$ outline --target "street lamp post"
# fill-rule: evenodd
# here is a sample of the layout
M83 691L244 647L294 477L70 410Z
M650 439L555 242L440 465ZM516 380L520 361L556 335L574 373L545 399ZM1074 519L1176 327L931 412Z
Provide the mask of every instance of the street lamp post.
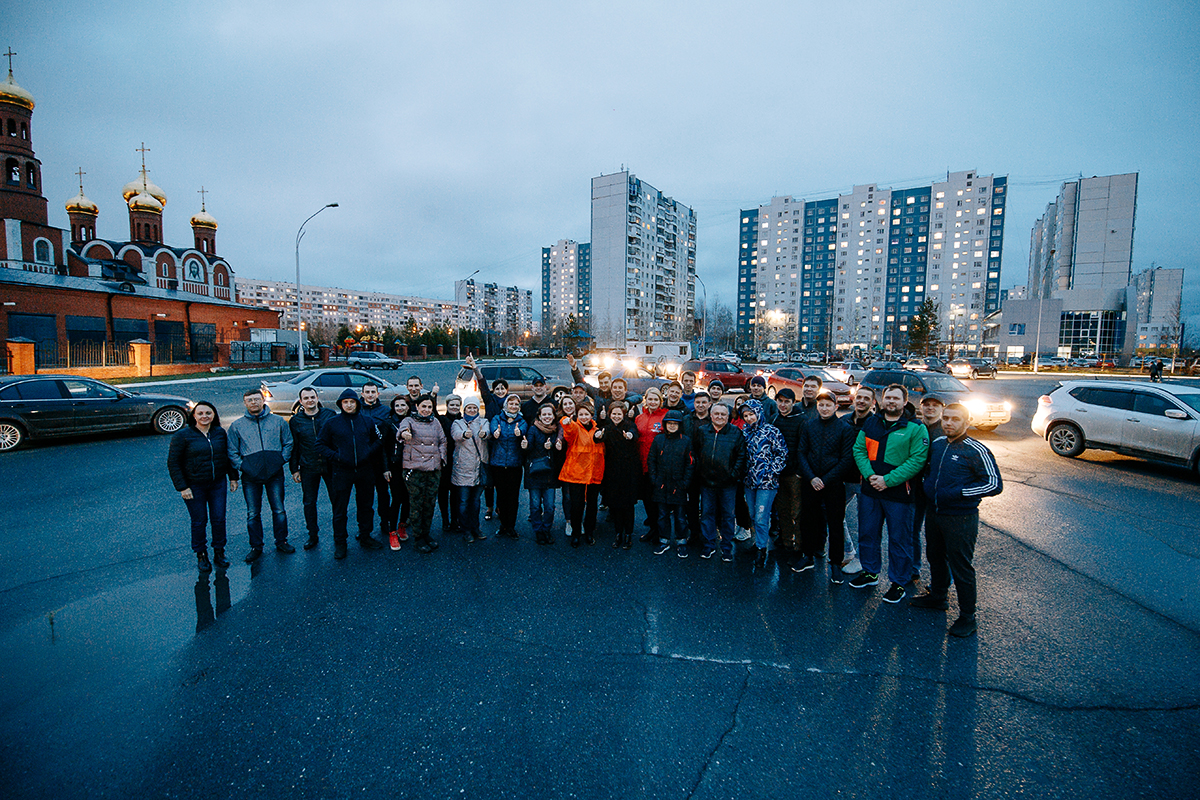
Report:
M703 311L701 319L702 324L701 329L700 353L696 354L699 356L702 355L706 346L706 337L707 315L708 311L707 306L707 292L705 284L698 274L695 275L696 280L700 282L703 292Z
M296 280L296 302L297 324L298 364L301 371L305 369L304 356L304 343L302 334L303 326L301 318L300 262L299 255L299 246L305 231L305 227L310 220L327 208L337 208L339 203L328 203L304 221L298 230L295 242Z
M461 337L462 319L459 318L456 335L456 359L461 359ZM462 280L464 283L475 275L479 273L479 268Z

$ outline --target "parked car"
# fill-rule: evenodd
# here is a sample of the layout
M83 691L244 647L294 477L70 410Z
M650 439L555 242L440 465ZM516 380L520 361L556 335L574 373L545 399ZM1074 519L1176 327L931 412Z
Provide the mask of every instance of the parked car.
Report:
M526 348L520 347L516 347L512 352L513 357L522 358L526 358L530 356L529 352Z
M947 364L938 357L929 357L911 358L903 363L906 369L917 371L926 371L935 372L943 374L950 374L950 370Z
M850 386L838 380L827 370L804 364L789 364L774 371L767 379L767 395L773 399L779 390L786 387L791 388L799 399L801 395L804 378L814 375L821 379L823 387L835 395L839 407L848 407L852 401L852 390Z
M541 377L546 383L552 397L556 399L569 390L570 386L569 375L566 382L560 382L554 375L545 375L535 368L512 363L499 362L478 365L489 388L495 380L503 378L507 383L510 393L514 393L523 400L532 397L533 380ZM473 372L470 368L463 367L456 376L454 392L466 401L468 397L478 400L482 397Z
M997 375L997 370L994 364L982 358L958 358L948 363L950 374L958 378L976 379L980 377L989 377L995 379Z
M382 353L371 351L354 351L347 356L347 366L358 369L397 369L405 364L402 360L390 357Z
M727 351L720 354L720 358L740 366L742 359L738 353L731 351Z
M266 404L274 413L289 417L299 411L299 392L305 388L312 388L317 391L318 398L322 405L336 411L337 397L347 388L352 388L361 393L362 388L369 383L378 386L380 393L380 402L386 406L397 395L407 393L404 387L381 377L370 375L356 369L344 367L308 370L284 381L262 381L260 387Z
M132 392L94 379L70 375L37 374L0 377L0 452L16 450L29 440L128 429L146 428L164 434L174 433L186 425L186 415L195 404L187 398L163 394Z
M1039 398L1038 407L1031 424L1032 431L1045 439L1054 453L1064 457L1076 457L1089 448L1114 451L1137 457L1183 465L1195 471L1200 453L1200 388L1170 383L1156 384L1114 380L1089 380L1085 381L1065 381L1049 394Z
M681 371L692 371L696 373L697 379L696 385L700 388L707 388L710 381L715 379L720 381L727 391L736 389L745 391L752 374L744 371L738 365L722 359L702 359L686 361L681 367Z
M1012 402L977 393L953 376L927 371L872 369L863 379L860 385L874 389L878 397L888 385L900 384L908 390L910 403L918 407L922 397L928 393L935 393L947 402L959 402L966 406L971 416L970 425L981 431L990 431L1011 420Z
M1068 360L1063 357L1039 357L1037 360L1037 365L1039 369L1065 369L1068 365Z
M851 385L858 383L867 371L866 367L859 362L855 361L845 361L832 363L826 369L829 375L842 382Z

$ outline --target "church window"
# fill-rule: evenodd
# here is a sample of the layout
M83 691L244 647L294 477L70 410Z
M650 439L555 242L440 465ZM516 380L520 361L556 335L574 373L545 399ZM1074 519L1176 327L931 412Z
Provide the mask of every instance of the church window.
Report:
M36 168L33 163L27 163L26 173L27 171L27 184L28 188L35 189L37 188L37 177Z
M52 259L50 242L45 239L39 239L35 241L34 250L34 258L37 263L49 264L53 263Z
M6 162L6 170L7 182L11 184L19 184L21 179L20 172L20 166L15 158L9 158Z

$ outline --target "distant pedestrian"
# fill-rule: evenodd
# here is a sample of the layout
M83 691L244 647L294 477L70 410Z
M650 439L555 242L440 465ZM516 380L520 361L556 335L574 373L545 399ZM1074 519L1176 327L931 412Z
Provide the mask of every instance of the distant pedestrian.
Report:
M316 389L305 387L299 393L301 407L288 422L293 439L293 448L289 463L289 469L295 482L301 484L303 508L308 537L303 549L310 550L319 545L319 531L317 502L321 483L325 484L327 495L332 498L331 472L329 462L319 450L318 441L320 430L327 421L337 415L332 410L321 407Z
M288 542L287 516L284 504L284 468L291 456L293 441L288 425L266 407L260 389L252 389L244 393L243 400L247 412L233 422L227 433L229 461L240 474L244 498L247 506L247 529L251 548L244 560L249 564L260 558L263 548L262 501L265 490L272 513L272 529L277 552L288 554L296 550Z
M952 579L958 596L959 616L949 629L949 634L961 638L969 637L977 631L976 613L977 599L976 575L973 561L979 526L978 505L983 497L998 495L1003 489L1002 479L993 454L985 445L966 435L971 414L963 404L951 403L945 407L942 420L943 433L931 446L930 468L923 488L929 504L926 525L927 551L931 574L930 591L913 599L911 606L941 610L948 609L948 591Z
M188 510L191 524L191 543L201 573L211 572L214 564L221 570L231 565L225 557L227 491L231 489L236 491L238 474L228 459L227 433L221 426L217 409L207 401L198 401L188 414L187 425L174 434L170 443L167 464L172 483L183 499ZM210 563L207 553L208 527L211 521L213 558Z

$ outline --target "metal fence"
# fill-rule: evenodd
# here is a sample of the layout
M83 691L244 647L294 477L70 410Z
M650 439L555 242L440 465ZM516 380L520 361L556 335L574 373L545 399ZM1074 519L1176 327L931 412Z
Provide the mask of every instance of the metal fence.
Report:
M123 366L129 365L131 361L129 344L122 342L116 342L84 340L65 343L39 343L37 350L37 366L51 368L65 368Z
M230 343L230 363L244 363L267 362L272 361L272 348L274 343L268 342L257 342L235 341Z
M166 334L156 333L155 338L152 359L152 363L161 364L186 363L192 360L187 345L186 337L182 334Z

